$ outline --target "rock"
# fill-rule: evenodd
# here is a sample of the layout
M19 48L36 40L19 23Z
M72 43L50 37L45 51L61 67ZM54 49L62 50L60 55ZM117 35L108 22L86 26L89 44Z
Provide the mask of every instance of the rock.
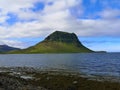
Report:
M79 82L77 81L73 81L73 84L77 84Z
M45 78L48 80L50 80L50 77Z
M24 79L16 78L12 77L8 75L7 77L7 75L3 76L5 75L0 75L0 90L48 90L44 88L39 86L34 86L30 84L28 83L30 82L25 82L25 80Z

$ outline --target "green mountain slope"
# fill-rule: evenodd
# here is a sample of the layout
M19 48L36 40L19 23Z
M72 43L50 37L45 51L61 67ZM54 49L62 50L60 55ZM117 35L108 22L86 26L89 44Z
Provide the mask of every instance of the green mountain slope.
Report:
M37 44L36 45L23 50L20 50L12 52L10 53L72 53L87 52L93 52L93 51L89 49L82 45L80 41L79 41L77 37L74 33L70 33L58 31L56 31L54 32L47 37L41 42Z

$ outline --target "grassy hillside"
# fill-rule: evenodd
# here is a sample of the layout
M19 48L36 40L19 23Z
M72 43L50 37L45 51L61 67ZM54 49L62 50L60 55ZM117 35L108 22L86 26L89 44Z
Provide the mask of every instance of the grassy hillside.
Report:
M79 53L84 52L82 53L87 52L93 52L93 51L89 49L82 45L78 38L77 37L74 33L70 33L58 31L54 32L47 37L43 41L39 43L34 46L30 47L26 49L15 51L9 52L12 53Z
M92 51L83 46L79 47L77 47L73 44L61 43L62 42L57 43L59 42L41 42L41 43L26 49L17 51L13 51L10 53L71 53L86 52L92 52Z

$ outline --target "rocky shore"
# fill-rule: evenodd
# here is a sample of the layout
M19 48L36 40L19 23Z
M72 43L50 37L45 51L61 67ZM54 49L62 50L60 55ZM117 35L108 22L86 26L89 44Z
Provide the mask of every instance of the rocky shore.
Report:
M24 68L19 67L11 68L1 67L0 70L0 90L120 90L120 83L118 82L113 82L102 80L102 81L95 79L97 80L91 80L90 78L84 77L80 77L82 76L78 74L80 73L63 72L53 71L42 71L38 69L23 67Z
M22 79L9 76L3 75L5 74L0 74L0 90L48 90L41 87L37 87L30 84L24 80L22 80Z

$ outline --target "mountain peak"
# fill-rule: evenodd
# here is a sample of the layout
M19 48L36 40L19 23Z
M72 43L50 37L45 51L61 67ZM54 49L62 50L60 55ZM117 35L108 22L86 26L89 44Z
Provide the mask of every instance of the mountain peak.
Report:
M71 33L60 31L56 31L54 32L47 37L46 36L45 41L52 41L59 42L68 43L81 44L78 39L75 33Z
M82 45L78 38L76 34L72 33L65 32L61 31L56 31L54 32L45 38L45 40L44 40L41 42L40 42L33 46L26 49L20 50L16 52L18 53L72 53L87 52L93 52L93 51L89 49Z

